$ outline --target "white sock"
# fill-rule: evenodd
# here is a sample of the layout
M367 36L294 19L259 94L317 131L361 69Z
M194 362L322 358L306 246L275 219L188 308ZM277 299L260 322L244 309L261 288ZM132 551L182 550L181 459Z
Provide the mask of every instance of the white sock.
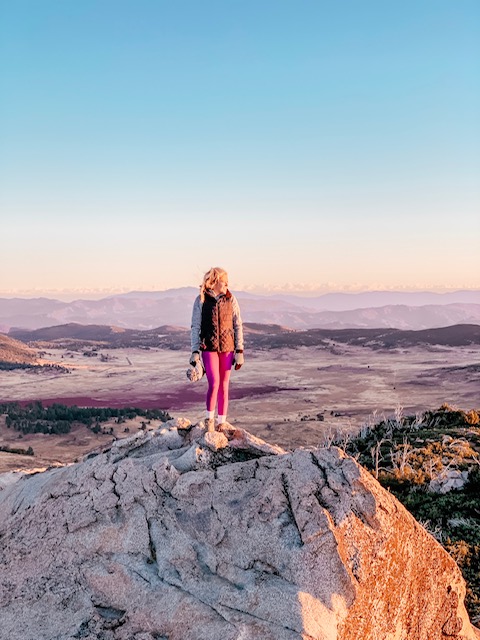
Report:
M214 419L214 416L215 412L213 411L208 411L207 409L206 414L206 419Z
M217 424L222 424L226 422L226 415L218 415L217 418Z

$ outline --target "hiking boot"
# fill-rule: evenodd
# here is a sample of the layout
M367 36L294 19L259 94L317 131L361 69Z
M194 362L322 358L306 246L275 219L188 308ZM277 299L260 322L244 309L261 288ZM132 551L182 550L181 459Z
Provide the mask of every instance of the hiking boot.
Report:
M222 433L226 436L228 440L232 440L234 438L236 429L230 423L226 422L225 423L221 423L216 425L216 430Z
M205 421L205 425L206 431L210 432L214 432L215 431L215 427L214 420L213 418L209 419L206 419Z

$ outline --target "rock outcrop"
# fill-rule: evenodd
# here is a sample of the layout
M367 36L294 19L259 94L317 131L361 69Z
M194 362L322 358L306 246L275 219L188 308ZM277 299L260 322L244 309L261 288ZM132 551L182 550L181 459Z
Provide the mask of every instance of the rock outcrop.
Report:
M480 637L469 621L463 605L465 585L456 565L442 548L372 476L337 448L285 452L228 425L223 433L206 433L202 424L193 426L179 419L160 429L115 442L109 450L87 458L83 462L22 478L0 492L0 595L2 640L102 639L109 640L474 640Z

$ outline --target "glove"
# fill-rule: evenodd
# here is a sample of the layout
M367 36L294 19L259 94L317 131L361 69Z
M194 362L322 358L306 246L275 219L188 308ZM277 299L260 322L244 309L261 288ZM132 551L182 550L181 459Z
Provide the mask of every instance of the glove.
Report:
M191 355L190 360L189 362L191 366L195 367L196 363L200 360L200 355L198 351L194 351Z
M244 363L244 358L243 351L236 351L234 359L234 366L235 370L239 370Z

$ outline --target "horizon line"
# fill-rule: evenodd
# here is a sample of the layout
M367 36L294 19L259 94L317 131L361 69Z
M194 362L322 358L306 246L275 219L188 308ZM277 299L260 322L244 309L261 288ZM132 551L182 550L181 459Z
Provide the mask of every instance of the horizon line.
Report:
M455 286L436 285L408 286L371 286L347 287L343 286L333 287L320 286L316 288L298 285L294 286L287 284L283 286L255 285L232 287L232 290L245 293L269 296L276 295L289 295L301 297L312 297L333 294L357 295L364 293L405 293L442 294L462 292L480 292L480 286L459 285ZM162 288L122 288L100 289L44 289L12 290L0 291L0 298L9 299L21 298L28 299L46 298L67 301L100 299L136 293L144 294L165 292L182 289L198 289L198 285L189 284Z

